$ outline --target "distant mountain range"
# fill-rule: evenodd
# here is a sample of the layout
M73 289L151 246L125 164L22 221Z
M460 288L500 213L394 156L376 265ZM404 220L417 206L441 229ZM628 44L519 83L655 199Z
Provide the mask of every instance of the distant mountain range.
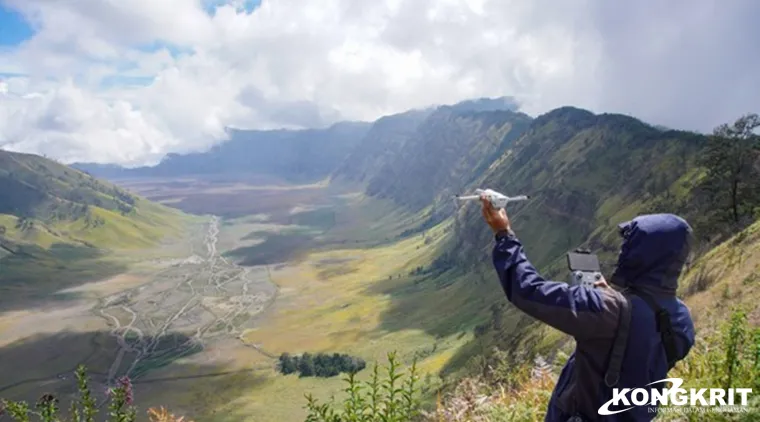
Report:
M490 112L505 110L517 110L518 104L510 97L499 97L464 101L456 104L411 111L381 118L372 123L358 122L341 122L324 129L286 130L275 130L265 131L228 129L230 139L204 152L185 154L168 154L158 165L150 167L126 168L115 165L87 163L76 163L71 166L96 176L111 179L151 177L204 176L226 176L265 175L292 182L305 182L319 180L328 176L338 167L342 165L350 172L358 172L357 164L344 163L351 153L355 157L365 155L354 153L357 149L382 156L401 144L429 116L437 112L452 115L459 113ZM377 163L383 159L372 158L368 164ZM375 147L371 145L376 142L380 144Z
M119 166L84 163L76 163L71 166L96 176L111 179L142 177L166 177L212 175L271 175L290 181L309 181L322 178L329 174L363 137L371 127L371 123L351 122L342 122L325 129L257 131L229 129L229 140L205 152L186 154L169 154L157 165L152 167L124 168Z
M538 248L532 255L539 265L552 264L562 252L586 242L602 248L608 243L599 233L607 233L610 223L647 209L657 209L663 196L672 194L694 163L699 150L707 140L704 135L650 125L629 116L617 114L597 114L573 107L561 107L534 118L521 112L513 98L503 97L492 99L484 98L386 116L372 123L340 123L326 129L294 131L233 131L231 140L203 153L169 156L157 166L133 169L81 164L75 166L105 178L161 176L264 174L291 181L310 181L327 178L361 184L368 195L391 200L408 211L423 213L420 231L433 226L459 212L451 199L456 194L482 187L489 187L511 194L528 194L534 198L528 203L515 205L515 209L528 214L516 224ZM459 256L459 265L467 266L478 252L473 249L486 234L484 227L478 226L473 230L464 227L452 240L451 254ZM465 220L476 217L466 210Z
M532 255L538 265L560 265L562 252L586 243L600 250L610 249L617 239L605 237L615 222L647 210L678 210L701 225L698 195L683 195L693 190L693 173L699 153L708 138L700 134L651 125L624 114L597 114L573 107L561 107L534 118L521 112L513 99L505 98L480 99L386 116L372 123L340 123L327 129L298 131L235 131L231 140L203 153L167 157L160 165L151 168L125 169L87 165L76 166L106 178L151 176L268 174L286 180L308 181L327 178L361 184L369 195L390 200L410 212L422 213L418 232L435 225L462 211L463 222L476 217L472 208L457 209L450 197L482 186L512 194L530 194L533 200L513 207L525 215L515 223L535 249ZM474 261L487 229L460 226L447 256L465 267Z

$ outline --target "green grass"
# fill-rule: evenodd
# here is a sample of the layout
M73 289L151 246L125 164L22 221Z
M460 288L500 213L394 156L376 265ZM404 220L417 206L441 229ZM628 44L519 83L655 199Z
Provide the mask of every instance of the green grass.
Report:
M693 264L690 270L682 275L679 285L679 292L683 295L688 295L687 302L698 325L708 330L714 328L714 323L726 319L730 310L728 306L714 306L725 301L721 296L728 290L730 294L731 305L746 306L753 309L750 318L753 323L760 323L760 312L756 306L760 298L760 292L752 282L746 282L759 272L760 268L760 220L743 231L714 248ZM695 283L702 283L705 288L696 288Z
M63 243L57 243L45 249L35 245L19 245L16 254L8 254L0 260L0 310L11 308L20 309L30 304L51 300L70 298L68 294L55 294L56 291L72 286L113 276L127 270L125 263L108 256L103 251L78 245Z
M178 350L171 349L164 352L164 353L141 360L135 367L131 374L132 378L137 379L142 377L150 372L169 365L174 362L185 357L193 355L202 351L203 347L199 344L193 344L188 347L183 347Z
M436 226L421 234L394 241L392 238L425 218L419 215L404 215L387 213L384 202L355 197L349 206L333 208L338 224L328 229L326 222L330 214L327 210L308 212L308 219L297 220L316 233L299 261L280 267L269 266L272 278L279 288L278 298L253 328L243 334L244 343L256 345L275 357L283 353L347 353L370 362L384 360L388 352L397 351L399 362L408 366L416 357L422 377L428 374L430 383L435 383L439 372L470 337L466 332L471 328L480 303L467 285L467 281L445 272L437 275L410 276L408 272L419 266L428 267L444 240L445 225ZM322 403L332 395L343 396L341 379L300 379L296 376L283 376L274 369L275 362L252 351L248 355L231 357L249 366L269 363L270 369L255 370L256 376L266 380L217 413L227 416L202 415L207 420L224 420L231 412L247 420L268 421L302 420L306 415L304 394L310 393ZM263 253L276 253L274 239L281 243L292 234L272 227L267 243L255 246L243 255L254 258ZM224 228L227 237L237 230L233 224ZM258 225L254 238L268 233ZM368 231L379 238L371 246ZM304 241L303 230L299 239L287 239L288 243ZM358 375L358 380L367 380L368 370ZM289 246L282 244L283 250L291 250ZM425 398L428 402L434 398L429 394Z
M307 234L289 233L278 233L256 232L251 234L257 237L262 235L266 237L264 242L256 245L239 248L224 254L225 256L235 258L243 265L249 266L273 264L289 261L296 258L307 251L313 238Z
M82 219L74 221L58 223L54 227L65 236L73 240L94 245L101 248L114 250L123 249L137 249L155 246L168 237L181 235L183 224L198 219L182 215L179 211L145 201L139 201L137 207L137 212L132 215L125 216L109 210L98 208L92 213L94 218L100 217L105 221L102 225L94 227Z
M83 283L105 279L123 273L149 251L182 238L202 218L183 214L176 210L138 199L134 211L127 215L94 206L90 208L90 218L81 217L75 220L57 220L48 222L29 218L30 223L22 227L19 217L0 213L0 225L6 228L0 237L0 243L3 247L0 259L0 309L19 309L49 300L60 300L72 298L71 294L55 293L60 290Z

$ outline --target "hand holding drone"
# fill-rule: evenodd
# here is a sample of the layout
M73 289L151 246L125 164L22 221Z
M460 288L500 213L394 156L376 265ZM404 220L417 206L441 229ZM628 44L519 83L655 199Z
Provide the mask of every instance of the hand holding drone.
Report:
M482 195L485 195L491 203L494 208L498 209L502 209L506 207L507 203L512 202L525 200L529 199L529 196L521 195L513 197L509 197L493 190L489 189L475 189L475 195L461 196L457 195L455 198L462 201L467 200L479 200Z

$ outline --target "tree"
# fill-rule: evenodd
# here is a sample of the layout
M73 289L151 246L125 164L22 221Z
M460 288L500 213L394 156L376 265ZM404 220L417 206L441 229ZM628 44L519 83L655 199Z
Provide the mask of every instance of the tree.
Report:
M295 372L298 370L297 365L297 358L294 358L287 353L283 353L280 357L279 361L280 365L280 369L283 374L287 375Z
M757 180L760 180L760 172L758 168L758 153L760 149L760 137L754 132L760 125L760 117L756 114L746 114L730 125L724 124L716 128L709 138L707 148L701 159L701 163L707 171L704 187L710 198L713 208L713 212L720 222L737 226L741 225L745 217L752 217L755 208L760 202Z
M314 361L312 355L308 353L304 353L299 360L298 367L299 372L301 377L307 377L315 375L315 366Z

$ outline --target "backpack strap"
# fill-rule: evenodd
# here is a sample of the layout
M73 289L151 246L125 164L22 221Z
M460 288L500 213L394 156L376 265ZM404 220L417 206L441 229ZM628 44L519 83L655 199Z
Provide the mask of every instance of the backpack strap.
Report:
M622 294L621 308L619 318L618 328L611 351L607 369L604 379L605 385L610 388L614 387L619 381L621 368L623 361L625 351L627 347L627 341L630 330L631 314L631 306L630 299L624 294Z
M633 293L642 298L654 312L657 329L660 333L665 350L668 363L668 369L672 369L678 360L678 350L677 352L675 333L672 326L669 312L660 306L651 295L637 291Z

